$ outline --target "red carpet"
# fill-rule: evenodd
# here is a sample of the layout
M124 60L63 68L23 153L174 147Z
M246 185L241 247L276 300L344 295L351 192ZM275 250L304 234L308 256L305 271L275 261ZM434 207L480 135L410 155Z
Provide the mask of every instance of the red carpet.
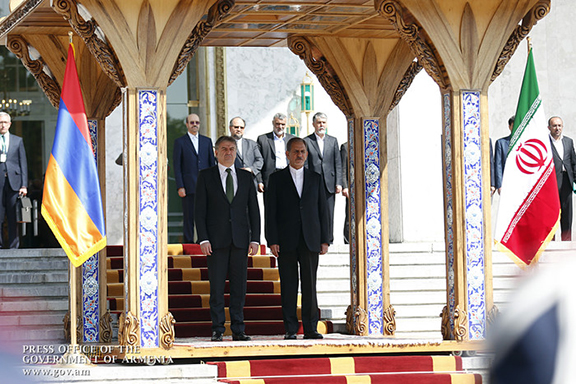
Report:
M482 380L480 375L468 374L463 372L461 358L452 356L358 356L354 357L277 359L221 362L208 362L207 364L217 365L219 382L246 384L252 383L277 384L306 383L375 383L398 384L419 383L442 384L481 384Z
M211 333L211 327L209 311L209 286L206 256L201 255L199 244L168 244L168 306L176 321L175 327L176 337L208 337ZM265 246L261 246L259 255L248 257L248 276L245 312L246 333L250 335L284 335L282 318L279 278L275 256L262 254L266 251ZM113 313L121 313L124 309L123 293L124 289L123 250L122 246L108 246L107 251L107 281L109 308ZM319 325L319 331L332 332L332 325L328 320ZM229 306L228 282L226 284L225 304ZM228 321L226 334L230 333Z

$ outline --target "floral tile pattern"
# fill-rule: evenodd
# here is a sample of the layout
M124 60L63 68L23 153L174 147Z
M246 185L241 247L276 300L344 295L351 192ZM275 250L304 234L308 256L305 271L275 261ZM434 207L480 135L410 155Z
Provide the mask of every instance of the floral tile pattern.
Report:
M98 268L99 262L99 253L96 253L85 262L82 266L82 310L83 342L99 342L99 319L100 315L99 310L99 272ZM95 161L97 162L98 148L97 133L97 120L89 119L88 124L89 131L94 154Z
M363 121L364 143L365 200L366 226L366 243L367 267L368 327L369 334L383 334L383 292L382 257L382 227L381 204L380 165L380 130L379 121L375 119L367 119Z
M485 277L483 204L482 199L482 172L480 135L481 129L480 106L480 91L463 91L463 109L464 171L465 213L467 284L469 339L474 340L484 339L486 324Z
M140 90L138 93L139 111L139 212L140 216L139 225L139 270L141 346L151 348L159 346L158 282L158 133L158 92L153 90Z
M446 239L447 277L448 305L450 324L450 329L454 331L455 293L454 251L453 218L453 188L452 149L452 125L451 116L452 110L450 93L443 94L444 142L444 167L445 189L445 205Z

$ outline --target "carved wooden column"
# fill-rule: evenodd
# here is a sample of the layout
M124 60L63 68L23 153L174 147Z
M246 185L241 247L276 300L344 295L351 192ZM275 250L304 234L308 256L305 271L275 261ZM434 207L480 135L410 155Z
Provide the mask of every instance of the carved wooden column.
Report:
M347 328L349 333L361 335L374 334L393 335L396 328L395 311L390 300L389 271L388 190L386 131L386 115L398 102L420 68L413 60L414 56L404 42L394 39L383 42L370 39L349 39L329 37L321 38L291 37L288 44L291 50L301 58L315 75L336 104L348 118L350 218L351 303L347 310Z
M489 3L471 3L465 0L453 1L448 5L440 1L396 0L379 0L375 8L390 21L441 89L443 112L443 147L447 288L447 304L442 313L442 335L446 340L481 340L485 338L490 314L496 311L493 304L492 287L490 180L488 111L488 86L499 75L520 42L538 20L545 16L549 9L549 0L494 1Z

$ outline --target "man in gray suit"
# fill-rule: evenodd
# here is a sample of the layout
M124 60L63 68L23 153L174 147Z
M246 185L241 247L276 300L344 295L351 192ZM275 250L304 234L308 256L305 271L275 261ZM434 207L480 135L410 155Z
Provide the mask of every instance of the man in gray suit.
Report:
M0 227L1 229L6 214L8 226L9 248L19 248L19 240L16 219L16 203L19 195L25 196L27 194L28 174L26 155L23 143L22 138L8 133L11 126L11 119L10 115L4 112L0 112L0 175L0 216ZM3 244L2 235L0 231L0 249Z
M286 155L286 144L294 136L285 132L287 118L285 114L281 113L276 113L273 118L273 131L259 136L257 140L259 148L264 160L264 164L262 168L261 174L258 180L258 192L264 192L267 188L270 175L277 170L283 169L287 166L288 162Z
M235 117L230 120L229 127L231 136L236 140L237 146L235 165L237 167L251 172L255 182L255 187L257 187L257 180L260 176L260 172L264 163L261 153L256 142L252 140L243 137L244 135L246 125L244 120L240 117Z
M306 164L307 168L321 175L326 195L329 218L329 231L331 238L333 233L333 222L334 216L335 194L342 192L342 167L340 151L338 145L337 138L325 134L328 126L326 113L318 112L313 117L313 124L315 132L304 139L308 149L308 158Z
M550 140L552 148L553 158L557 180L561 210L561 216L560 220L562 241L571 241L572 213L572 200L573 184L576 179L576 155L573 140L563 135L563 122L560 117L554 116L548 120L548 128L550 132Z

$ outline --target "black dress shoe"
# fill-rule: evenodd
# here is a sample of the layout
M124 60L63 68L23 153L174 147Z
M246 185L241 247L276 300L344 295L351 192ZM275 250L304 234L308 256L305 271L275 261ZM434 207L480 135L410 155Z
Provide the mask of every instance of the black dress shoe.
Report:
M217 331L214 331L212 332L211 341L222 341L223 339L223 335L222 333Z
M287 332L284 337L285 340L295 340L297 339L297 335L295 333L291 333Z
M242 333L235 334L234 333L232 337L234 341L250 341L251 339L251 337L247 336L244 332L240 332Z
M319 333L315 331L316 332L309 333L305 333L304 335L304 339L323 339L323 338L322 334Z

